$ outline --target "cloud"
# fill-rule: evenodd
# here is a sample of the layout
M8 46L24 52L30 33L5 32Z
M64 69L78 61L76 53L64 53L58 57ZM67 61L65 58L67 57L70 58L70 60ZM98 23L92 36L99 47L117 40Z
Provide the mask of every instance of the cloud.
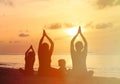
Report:
M120 0L117 0L116 3L116 5L120 5Z
M51 23L53 24L46 25L42 28L54 29L67 28L74 27L75 25L71 23Z
M101 29L112 28L113 26L113 24L111 23L101 23L96 25L96 29Z
M107 23L98 23L90 22L86 24L85 27L85 28L98 29L103 29L112 28L113 26L113 24L109 22Z
M96 7L98 9L103 9L107 7L110 7L120 5L120 0L90 0L92 1L89 0L89 3Z
M97 0L96 4L100 10L101 9L102 9L108 6L113 6L115 1L116 0Z
M88 23L85 25L85 28L90 29L101 29L112 28L113 26L114 25L110 22L108 22L96 23L92 21ZM45 25L44 28L50 29L54 29L53 30L55 29L66 28L71 28L77 25L70 23L52 23L54 24Z
M14 3L10 0L0 0L0 3L6 5L6 6L10 6L13 7L14 5Z
M54 23L52 24L43 26L45 27L43 28L54 29L58 29L62 27L63 26L59 23Z
M20 32L19 37L28 37L30 35L25 33L21 33Z

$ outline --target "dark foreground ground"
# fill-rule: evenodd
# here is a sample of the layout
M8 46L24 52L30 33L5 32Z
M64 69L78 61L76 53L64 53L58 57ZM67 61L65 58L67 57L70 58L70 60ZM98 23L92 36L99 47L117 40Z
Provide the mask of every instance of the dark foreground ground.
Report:
M36 75L34 76L25 76L21 73L20 73L18 69L8 68L4 68L0 67L0 84L120 84L120 79L114 78L110 77L112 78L100 77L95 77L80 79L82 78L67 77L63 79L64 78L59 78L51 77L53 78L47 77L40 77Z

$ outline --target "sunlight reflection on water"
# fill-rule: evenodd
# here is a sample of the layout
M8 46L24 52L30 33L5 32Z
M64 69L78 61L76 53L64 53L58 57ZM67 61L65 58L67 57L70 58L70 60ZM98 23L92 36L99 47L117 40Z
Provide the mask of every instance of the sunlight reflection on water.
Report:
M120 79L120 63L119 59L120 59L119 55L100 55L92 54L88 54L87 59L87 64L88 70L92 70L94 71L94 75L97 76L113 77L119 77ZM0 55L0 66L3 67L18 68L22 67L23 69L24 65L24 55ZM72 67L72 64L70 55L53 55L52 58L52 64L51 62L52 67L58 68L58 60L61 59L65 59L66 61L66 66L68 69ZM34 69L37 70L38 68L38 61L37 57L38 58L36 55L36 60L35 62Z

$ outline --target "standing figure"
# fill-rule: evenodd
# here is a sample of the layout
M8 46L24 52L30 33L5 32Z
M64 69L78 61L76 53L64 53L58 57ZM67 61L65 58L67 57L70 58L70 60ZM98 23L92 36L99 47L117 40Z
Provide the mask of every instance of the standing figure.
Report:
M23 68L18 69L26 75L33 75L34 71L33 68L35 60L35 52L32 46L32 44L27 51L25 53L25 70L21 69Z
M70 51L71 51L72 65L73 66L72 71L76 73L78 76L78 74L82 74L87 72L86 61L87 54L88 50L88 45L86 40L81 31L81 28L80 25L77 33L73 38L71 42ZM79 41L75 43L75 48L74 46L74 42L76 38L80 33L80 37L81 36L84 43L84 46L83 43L80 41Z
M41 76L50 76L54 74L53 72L56 70L53 68L51 68L51 58L53 51L54 47L54 43L53 42L46 33L44 29L43 31L43 35L39 43L38 54L39 63L38 74ZM51 44L49 48L49 44L45 42L43 42L44 37L46 37L50 43Z

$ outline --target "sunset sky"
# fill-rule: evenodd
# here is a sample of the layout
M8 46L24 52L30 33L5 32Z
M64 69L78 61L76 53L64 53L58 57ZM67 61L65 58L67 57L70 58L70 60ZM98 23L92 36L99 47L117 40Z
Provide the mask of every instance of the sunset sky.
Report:
M55 45L54 50L54 54L63 54L68 53L69 55L70 42L72 38L76 32L76 29L78 29L78 26L81 25L83 33L86 38L88 42L89 50L89 52L100 53L115 54L113 53L120 54L120 48L120 0L0 0L0 54L24 54L24 53L28 47L32 44L36 52L37 52L38 45L40 38L41 38L43 29L45 29L47 33L52 39L53 40Z

